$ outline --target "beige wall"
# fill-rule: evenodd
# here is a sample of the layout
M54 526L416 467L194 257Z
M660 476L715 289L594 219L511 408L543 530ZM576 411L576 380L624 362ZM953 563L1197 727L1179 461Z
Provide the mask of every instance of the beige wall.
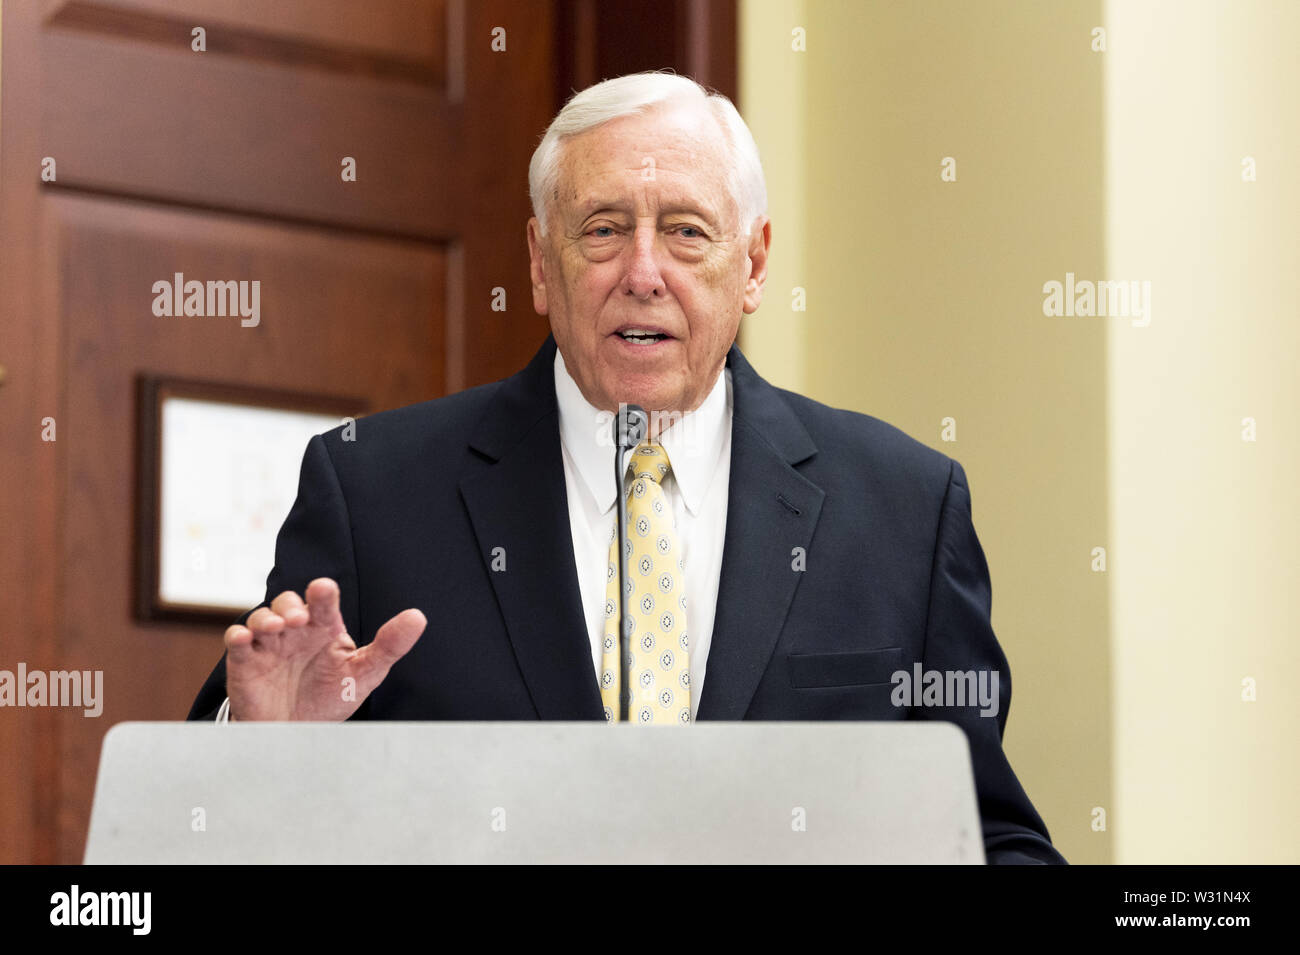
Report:
M808 59L791 51L790 29L806 23L806 0L742 0L739 11L740 109L760 148L767 185L772 232L768 278L761 310L742 320L740 341L747 358L774 384L805 393L805 316L792 310L792 289L806 285L805 268L808 238L805 232L807 150L805 125L812 111L807 100Z
M1300 5L1291 0L1161 3L1125 1L1106 4L1111 49L1106 55L1106 244L1108 273L1152 282L1151 324L1107 322L1115 724L1115 828L1119 862L1300 862L1299 772L1300 700L1289 677L1300 670L1297 476L1300 472L1297 277L1300 266L1300 193L1294 164L1300 152ZM1242 702L1242 679L1256 680L1257 702ZM1257 182L1242 181L1242 158L1256 160ZM1241 440L1246 416L1257 421L1257 441Z
M1286 0L1233 2L894 2L742 0L741 105L762 149L772 198L773 258L765 306L742 326L742 345L763 375L823 401L881 417L960 460L971 478L975 522L992 568L995 625L1016 683L1005 744L1012 764L1071 862L1300 862L1297 754L1300 700L1285 678L1300 666L1296 474L1300 472L1300 440L1288 413L1300 405L1296 295L1300 70L1292 47L1300 29L1300 5ZM1076 278L1151 281L1150 318L1044 316L1043 284ZM1242 183L1241 158L1256 158L1259 182ZM807 289L807 312L791 311L791 288ZM941 182L940 161L956 158L957 182ZM956 418L957 441L941 441L941 418ZM1241 441L1244 417L1257 419L1258 441ZM806 29L807 52L790 50L793 28ZM1258 701L1241 701L1245 677L1257 680ZM1093 547L1106 548L1106 571L1093 570ZM1096 26L1106 28L1106 51L1092 50ZM1105 809L1105 831L1093 827L1096 808Z
M1102 65L1089 42L1100 4L981 3L863 3L852 0L809 0L804 5L752 1L742 4L742 108L760 144L773 200L773 260L766 305L743 325L742 344L760 372L822 401L876 415L961 461L971 481L974 520L992 570L994 627L1010 661L1015 687L1004 744L1014 767L1066 858L1074 862L1109 862L1112 833L1091 831L1091 809L1112 804L1110 666L1107 578L1090 570L1090 548L1107 544L1105 327L1043 317L1041 285L1069 270L1096 277L1103 265ZM789 288L806 286L808 311L791 313ZM949 155L956 160L957 182L942 182L939 164ZM791 29L806 27L807 53L791 52ZM786 230L801 236L794 268L781 261L791 252ZM940 421L955 418L957 441L942 442Z

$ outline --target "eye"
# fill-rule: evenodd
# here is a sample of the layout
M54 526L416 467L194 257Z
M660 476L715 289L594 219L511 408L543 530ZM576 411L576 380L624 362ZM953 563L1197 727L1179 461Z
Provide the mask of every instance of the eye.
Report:
M687 225L676 228L677 233L685 238L691 239L698 238L702 238L704 235L698 227Z
M590 230L588 234L596 238L608 238L613 236L615 230L610 226L598 226Z

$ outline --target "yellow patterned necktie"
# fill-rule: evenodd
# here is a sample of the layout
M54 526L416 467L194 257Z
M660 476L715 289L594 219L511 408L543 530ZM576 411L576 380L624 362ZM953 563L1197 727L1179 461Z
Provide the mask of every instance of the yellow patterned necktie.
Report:
M666 452L661 445L644 442L631 455L633 479L627 498L628 556L628 592L632 629L629 633L632 691L628 707L629 721L644 725L685 725L691 722L689 660L683 561L673 515L660 482L672 469ZM621 675L618 633L621 617L618 589L618 548L616 520L609 551L600 690L607 721L618 722Z

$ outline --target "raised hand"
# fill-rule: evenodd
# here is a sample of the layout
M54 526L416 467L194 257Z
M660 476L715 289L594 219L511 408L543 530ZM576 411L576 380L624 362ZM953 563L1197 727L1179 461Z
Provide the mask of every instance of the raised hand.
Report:
M275 596L269 608L260 608L248 617L247 626L233 625L225 632L227 689L231 720L342 721L352 714L387 675L392 665L410 650L427 626L426 618L418 609L403 610L380 627L372 643L359 650L346 630L339 607L339 587L331 578L315 578L305 591L306 602L291 590Z

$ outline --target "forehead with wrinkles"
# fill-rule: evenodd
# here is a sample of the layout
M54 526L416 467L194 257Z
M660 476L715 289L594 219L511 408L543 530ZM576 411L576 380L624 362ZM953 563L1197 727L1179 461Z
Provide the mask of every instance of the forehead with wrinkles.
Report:
M643 114L619 118L562 143L559 180L554 198L560 222L568 229L578 227L584 219L598 211L613 211L635 216L689 211L707 217L715 228L733 229L738 210L730 193L729 152L723 131L709 110L700 105L686 103L654 108Z

